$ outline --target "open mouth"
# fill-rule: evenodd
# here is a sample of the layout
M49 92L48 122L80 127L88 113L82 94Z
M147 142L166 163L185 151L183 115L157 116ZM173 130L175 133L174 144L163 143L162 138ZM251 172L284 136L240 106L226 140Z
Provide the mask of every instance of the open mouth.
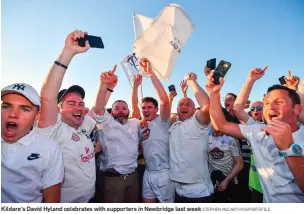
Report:
M6 125L6 134L8 137L12 137L13 136L16 134L16 129L17 131L18 125L16 123L12 122L8 122Z
M74 113L73 116L75 119L80 120L82 116L82 114L80 113Z
M275 113L271 113L269 114L268 115L269 119L272 120L275 118L278 118L279 116L279 115Z

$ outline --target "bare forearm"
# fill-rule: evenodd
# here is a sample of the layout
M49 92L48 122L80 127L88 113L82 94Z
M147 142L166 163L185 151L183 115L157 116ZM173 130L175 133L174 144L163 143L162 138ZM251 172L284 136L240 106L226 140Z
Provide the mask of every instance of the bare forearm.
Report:
M187 91L183 91L183 97L187 97Z
M244 111L246 102L248 101L250 93L252 89L254 82L253 80L247 79L240 92L238 95L236 100L234 104L234 110L238 112L240 111Z
M168 104L169 102L169 100L166 92L163 86L155 74L152 74L150 78L154 87L156 90L157 95L160 101L160 104L164 103Z
M101 82L98 93L97 94L95 102L94 109L95 114L99 115L103 115L105 111L105 107L110 96L110 93L107 93L107 84L102 84Z
M287 157L285 158L286 162L288 165L292 173L297 184L302 191L303 193L304 191L304 156L299 156L301 157Z
M239 163L240 164L235 164L234 168L232 170L227 176L225 179L229 182L228 183L236 176L238 175L243 168L243 164Z
M222 109L220 101L220 94L218 93L212 93L214 94L210 94L210 113L211 121L215 129L218 130L220 129L222 124L226 121L222 111Z
M139 102L138 97L138 87L136 87L134 86L132 90L132 108L131 106L132 110L131 117L134 118L135 118L139 119L140 117L140 111L138 105Z
M41 91L41 99L44 100L51 100L56 102L58 93L62 84L63 79L66 71L66 69L58 65L54 64L53 64L48 73L43 84ZM63 50L59 56L58 55L57 61L64 65L68 66L71 61L73 57L73 55L64 51Z
M205 91L200 87L196 81L190 81L189 85L190 85L192 89L196 99L201 108L202 108L207 105L209 105L210 102L209 97Z

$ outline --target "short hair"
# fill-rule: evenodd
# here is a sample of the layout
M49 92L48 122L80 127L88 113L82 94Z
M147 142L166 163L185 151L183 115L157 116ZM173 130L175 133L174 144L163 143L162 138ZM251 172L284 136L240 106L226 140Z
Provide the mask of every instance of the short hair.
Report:
M142 103L146 102L150 102L155 106L153 107L158 108L158 101L152 97L145 97L142 99Z
M297 104L301 104L301 100L300 97L295 90L289 88L281 85L274 85L270 87L269 87L267 91L267 94L271 92L271 91L278 90L284 90L288 92L288 96L291 98L292 102L292 106L296 105Z
M235 100L237 97L237 95L233 93L227 93L226 96L230 95L234 97Z
M127 105L125 106L129 106L128 105L124 100L116 100L112 105L112 110L113 108L113 107L116 103L121 102Z

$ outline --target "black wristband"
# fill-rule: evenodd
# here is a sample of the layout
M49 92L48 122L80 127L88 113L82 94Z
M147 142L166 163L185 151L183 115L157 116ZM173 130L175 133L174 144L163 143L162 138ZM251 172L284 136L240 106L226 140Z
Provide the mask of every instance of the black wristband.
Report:
M108 88L107 89L108 91L113 92L114 92L112 89Z
M68 69L68 66L65 65L57 61L53 62L57 65L58 65L66 69Z

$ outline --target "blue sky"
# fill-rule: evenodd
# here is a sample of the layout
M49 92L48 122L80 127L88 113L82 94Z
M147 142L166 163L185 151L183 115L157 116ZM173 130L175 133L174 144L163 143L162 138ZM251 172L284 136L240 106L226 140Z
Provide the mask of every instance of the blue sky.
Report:
M211 58L217 58L218 63L221 59L231 62L232 66L226 76L222 96L229 92L238 93L248 75L250 69L256 67L269 66L264 77L254 86L250 99L254 100L261 99L268 86L278 83L278 78L283 75L287 75L288 68L302 79L304 75L304 0L257 0L253 1L231 0L217 0L211 1L201 0L178 0L174 1L162 0L134 0L130 1L116 0L107 1L103 0L47 0L2 0L1 27L1 87L16 82L25 82L31 84L39 91L48 70L62 49L66 35L76 29L88 31L92 35L101 36L104 42L105 49L91 49L86 53L77 55L71 63L63 81L62 89L77 83L87 91L85 100L89 108L93 104L99 83L99 76L102 71L111 69L114 64L118 64L117 73L119 77L119 83L111 97L110 103L117 99L131 100L131 88L125 75L119 63L124 56L132 51L134 40L132 13L136 13L150 17L156 17L164 7L170 3L176 3L183 7L190 17L195 26L195 30L189 39L179 57L170 80L163 83L166 89L171 84L175 84L179 98L181 94L179 83L188 72L194 72L198 74L198 82L205 89L205 78L203 71L206 61ZM149 79L144 79L143 84L144 96L156 96L155 91ZM193 92L188 88L188 95L193 98ZM176 108L177 98L172 106Z

